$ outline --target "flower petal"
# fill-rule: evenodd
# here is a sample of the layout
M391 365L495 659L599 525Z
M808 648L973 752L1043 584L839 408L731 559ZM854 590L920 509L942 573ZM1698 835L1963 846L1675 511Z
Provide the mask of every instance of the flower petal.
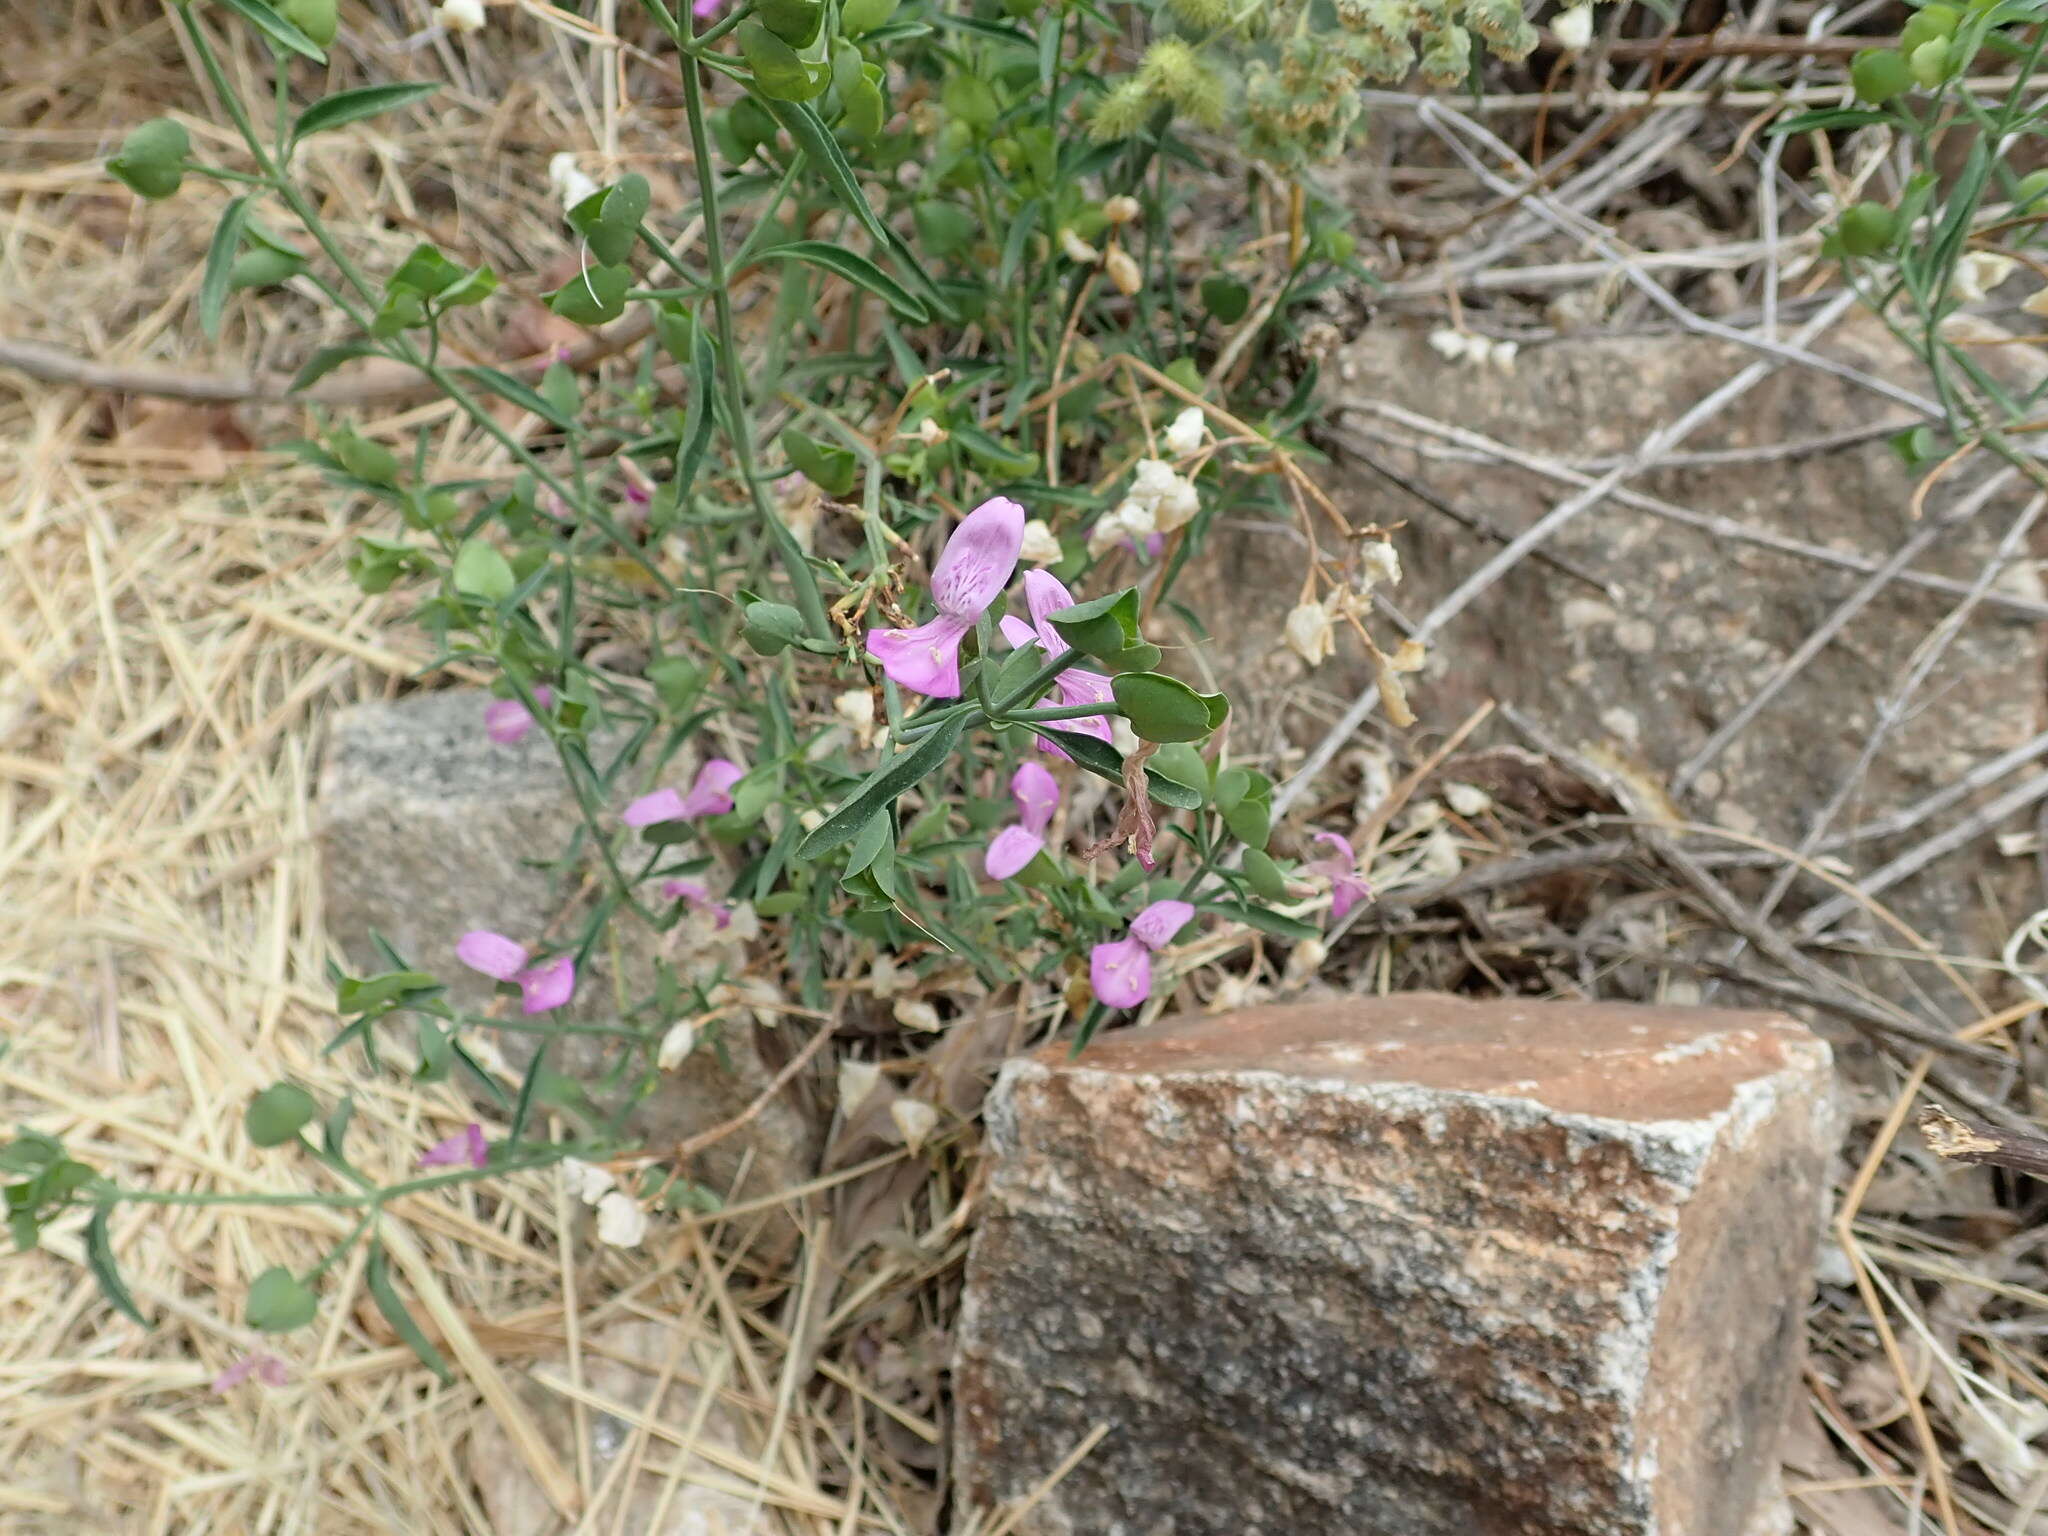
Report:
M487 1146L480 1125L472 1122L461 1131L431 1146L417 1160L421 1168L459 1166L484 1167L488 1160Z
M534 718L523 703L516 699L493 700L484 710L484 726L487 737L498 744L511 745L523 738L534 724Z
M529 956L527 948L504 936L488 930L473 930L462 934L456 945L455 952L459 961L469 968L500 981L510 981L525 965Z
M210 1389L217 1394L225 1394L248 1379L257 1367L257 1358L251 1354L227 1367L212 1380Z
M276 1356L265 1353L255 1357L255 1372L259 1380L270 1387L282 1387L288 1382L287 1369L284 1362Z
M1354 873L1337 875L1333 877L1330 923L1340 922L1359 901L1371 899L1373 892L1370 883Z
M925 624L907 629L869 630L865 651L898 686L930 697L953 698L960 696L959 649L973 619L944 613Z
M931 595L940 613L970 620L988 608L1007 585L1020 558L1026 514L1021 504L1003 496L984 502L966 516L952 534L932 571Z
M1091 985L1097 1001L1110 1008L1135 1008L1149 997L1151 988L1150 956L1146 948L1134 938L1094 945L1090 958Z
M573 994L576 982L573 956L563 954L547 964L522 971L514 979L522 991L522 1012L528 1015L549 1011L567 1003Z
M1058 804L1060 796L1058 784L1051 773L1039 764L1027 761L1017 769L1010 782L1010 793L1017 806L1022 826L1033 832L1043 832Z
M1081 668L1070 668L1055 679L1055 690L1062 705L1069 707L1092 704L1109 705L1115 697L1110 677ZM1109 718L1105 715L1080 717L1057 723L1059 729L1076 731L1094 736L1106 742L1113 741L1113 730Z
M1148 949L1155 950L1167 944L1196 915L1193 906L1185 901L1170 899L1152 903L1140 912L1130 925L1130 936Z
M744 769L725 758L708 760L699 770L689 793L681 802L685 819L695 819L702 816L723 814L732 810L735 802L729 790L744 776Z
M985 871L990 879L1006 880L1021 872L1044 848L1045 840L1042 834L1022 825L1012 824L1002 829L990 842L985 857Z
M1021 649L1028 645L1038 645L1037 631L1029 624L1012 616L1006 615L999 620L1000 632L1013 649Z
M1321 831L1314 834L1311 841L1315 843L1326 844L1332 849L1335 856L1330 862L1334 863L1341 858L1342 866L1347 871L1354 869L1356 864L1356 855L1352 845L1347 838L1333 832Z
M1023 583L1026 604L1041 644L1050 656L1057 657L1069 650L1068 643L1048 621L1052 614L1075 605L1075 600L1068 588L1047 570L1036 569L1026 572Z
M638 798L628 805L622 819L628 827L637 828L660 823L688 819L689 814L683 796L673 788L664 788Z

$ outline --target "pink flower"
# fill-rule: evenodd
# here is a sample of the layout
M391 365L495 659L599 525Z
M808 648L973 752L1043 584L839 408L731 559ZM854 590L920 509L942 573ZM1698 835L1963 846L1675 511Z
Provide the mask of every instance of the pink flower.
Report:
M1005 827L990 841L985 858L985 871L991 879L1005 880L1022 871L1045 848L1045 830L1060 798L1057 783L1046 769L1035 763L1025 763L1018 768L1010 783L1010 793L1018 808L1019 822Z
M525 736L535 722L533 716L519 699L492 700L484 709L484 724L487 737L494 742L507 745L515 744ZM533 689L536 702L544 708L552 708L554 696L551 688L543 684Z
M1357 873L1355 852L1347 839L1333 832L1317 832L1311 841L1331 845L1332 856L1304 865L1305 872L1327 876L1332 881L1332 896L1329 920L1331 924L1339 923L1359 901L1372 897L1372 886Z
M457 959L464 965L496 980L515 983L522 992L522 1011L529 1015L550 1011L567 1003L573 994L576 982L573 958L565 954L544 965L529 967L527 947L489 930L472 930L462 935L456 946Z
M636 828L667 821L687 821L731 811L735 803L729 790L744 776L744 770L731 761L720 758L707 761L700 769L687 796L669 787L634 800L622 814L625 825Z
M983 503L962 519L932 570L931 595L939 616L922 625L903 629L870 629L865 652L900 687L932 697L951 698L960 696L959 648L966 635L1007 585L1021 554L1025 509L1013 499L998 497Z
M724 7L725 0L694 0L692 11L698 21L707 21L715 18Z
M1032 624L1006 617L1001 621L1002 632L1015 648L1035 642L1049 658L1059 658L1071 648L1050 621L1051 615L1074 605L1075 601L1069 590L1046 570L1036 569L1026 572L1023 585ZM1072 666L1055 678L1054 691L1061 707L1109 704L1113 698L1112 682L1106 675ZM1106 742L1112 740L1112 729L1107 716L1087 716L1054 723L1053 728L1088 734ZM1065 758L1064 750L1041 738L1042 749Z
M1127 938L1095 945L1090 954L1090 977L1096 1000L1105 1006L1119 1009L1136 1007L1151 996L1151 952L1165 946L1194 917L1194 908L1187 902L1169 899L1151 903L1132 920Z
M693 907L713 911L717 927L722 930L731 924L731 913L724 904L716 902L707 887L698 882L680 879L671 879L663 883L661 889L663 896L671 900L681 900Z
M288 1380L287 1369L281 1360L267 1353L259 1352L246 1356L217 1375L211 1383L211 1391L224 1395L254 1375L264 1384L273 1387L282 1387Z
M472 1121L464 1130L437 1143L422 1153L418 1160L419 1168L465 1166L481 1169L488 1163L487 1146L480 1125Z

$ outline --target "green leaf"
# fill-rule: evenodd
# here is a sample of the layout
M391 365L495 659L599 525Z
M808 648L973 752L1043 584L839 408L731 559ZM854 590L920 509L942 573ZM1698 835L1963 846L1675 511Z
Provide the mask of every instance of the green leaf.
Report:
M1865 109L1831 108L1796 115L1772 126L1767 132L1773 137L1813 131L1844 129L1893 122L1894 118L1886 112Z
M323 1149L330 1158L345 1161L344 1143L353 1116L354 1106L352 1095L346 1095L334 1105L323 1123L322 1134Z
M379 348L361 342L351 342L322 347L297 371L287 388L291 392L298 392L307 388L346 362L363 358L383 355Z
M1270 799L1248 796L1224 813L1225 823L1230 832L1251 849L1263 849L1270 837L1271 819Z
M753 14L776 36L796 49L807 47L816 39L822 23L825 8L821 0L756 0Z
M413 991L439 991L439 982L430 974L416 971L398 970L363 979L342 978L337 987L336 1012L347 1015L383 1010Z
M404 82L370 86L339 92L312 104L301 113L291 131L290 142L294 144L313 134L331 130L423 100L440 89L440 82Z
M858 476L859 462L850 449L822 444L791 425L785 428L778 441L794 466L809 480L834 498L844 498L852 489Z
M489 265L483 265L467 272L438 296L440 305L444 308L479 304L496 292L499 286L499 277Z
M878 246L894 248L891 234L867 200L841 147L812 108L802 102L768 99L763 104L791 135L794 141L812 163L823 171L843 206L861 223Z
M1242 857L1242 870L1247 882L1255 893L1267 901L1282 902L1291 899L1292 894L1280 865L1261 849L1253 847L1245 850Z
M553 312L578 324L594 326L616 319L623 311L632 275L627 266L594 266L581 272L550 297L549 306Z
M317 1104L310 1094L295 1084L281 1081L258 1093L247 1106L244 1117L245 1130L252 1144L259 1147L274 1147L293 1140L299 1131L317 1115Z
M709 446L713 429L717 358L714 346L702 327L693 323L688 341L689 357L677 359L686 363L691 382L677 457L674 493L679 506L688 497Z
M1224 275L1216 275L1203 280L1200 286L1200 296L1204 309L1214 318L1224 325L1234 324L1243 317L1249 307L1251 292L1243 283Z
M220 4L235 12L270 39L272 43L284 50L297 53L318 63L326 63L326 56L322 48L297 27L285 19L260 0L217 0Z
M453 1374L446 1361L413 1318L394 1288L390 1278L387 1257L380 1241L373 1239L369 1248L365 1274L367 1287L379 1311L393 1330L413 1351L420 1361L445 1383L453 1383Z
M1881 104L1912 89L1913 80L1911 71L1904 56L1896 50L1887 48L1868 48L1857 53L1851 63L1851 79L1857 96L1868 103Z
M1123 781L1124 759L1112 746L1095 737L1058 729L1051 725L1032 725L1033 733L1065 750L1073 761L1098 776L1119 784ZM1157 803L1171 808L1192 810L1200 807L1203 796L1198 792L1147 767L1147 787L1150 797Z
M478 536L473 536L460 547L451 572L457 592L493 603L503 602L517 588L517 579L510 564L501 552Z
M108 162L108 171L144 199L159 200L175 194L182 181L185 161L190 149L189 136L183 126L165 117L141 123L126 136L119 153Z
M575 426L574 418L563 413L556 404L512 376L498 369L484 366L475 366L455 370L459 376L474 382L481 388L511 402L558 427L568 431Z
M803 616L792 606L770 602L756 601L746 605L743 614L742 639L760 655L778 655L804 636Z
M1209 766L1197 749L1186 743L1176 743L1160 748L1148 761L1148 769L1198 792L1206 798L1210 781Z
M251 1283L246 1299L245 1314L248 1324L261 1332L276 1333L292 1331L311 1322L317 1314L317 1302L312 1292L302 1285L288 1268L280 1265L264 1271Z
M1037 456L998 438L974 423L962 421L949 428L952 439L987 470L1002 477L1022 477L1033 473L1039 464Z
M568 212L568 222L582 235L601 264L620 265L629 261L639 236L639 228L651 201L651 189L646 177L629 173L612 186L588 196Z
M753 88L771 103L780 102L803 103L823 93L830 81L830 70L824 62L808 60L757 20L742 21L735 31L743 57L753 73Z
M981 222L965 208L955 203L935 200L923 200L912 207L913 223L921 247L935 257L944 258L966 250L982 232Z
M404 284L393 282L388 284L382 303L367 328L372 338L389 339L408 329L423 326L427 318L424 295Z
M240 254L232 264L227 285L230 291L277 286L304 272L308 265L304 257L294 252L283 251L267 246L258 246Z
M85 1250L89 1268L110 1305L145 1329L148 1325L120 1276L108 1229L110 1207L102 1205L95 1210L85 1229Z
M1073 648L1091 656L1116 657L1138 639L1139 599L1135 586L1057 611L1049 616L1051 623Z
M900 314L914 323L928 323L932 317L930 308L870 260L841 246L822 241L796 241L773 247L761 253L759 260L796 260L824 268L879 296Z
M63 1159L64 1151L60 1141L43 1133L24 1129L0 1151L0 1173L34 1173Z
M1165 743L1190 741L1202 738L1222 724L1228 713L1228 700L1221 694L1202 695L1180 680L1156 672L1121 673L1112 680L1113 696L1141 740Z
M218 337L223 308L229 289L233 265L241 244L243 229L250 211L250 197L242 196L232 200L224 210L210 242L198 298L198 314L203 334L210 339Z
M878 769L798 846L797 859L805 861L814 860L858 836L868 822L941 765L950 754L964 729L966 714L952 714L913 747Z
M388 289L406 288L426 297L436 297L465 275L465 270L430 243L422 243L416 247L392 274L387 284Z
M1244 903L1218 900L1196 902L1198 909L1249 925L1263 932L1296 942L1319 937L1321 930L1308 923Z
M20 1209L9 1212L8 1223L10 1235L18 1251L27 1252L36 1248L39 1240L39 1222L34 1210Z
M847 36L859 37L885 24L896 11L900 0L842 0L840 25Z

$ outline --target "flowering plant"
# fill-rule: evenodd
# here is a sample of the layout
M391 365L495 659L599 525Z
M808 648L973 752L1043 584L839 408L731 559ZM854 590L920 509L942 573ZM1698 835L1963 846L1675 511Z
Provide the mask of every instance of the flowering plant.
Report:
M784 998L822 1015L835 979L866 975L872 993L1020 990L1046 1029L1080 1048L1113 1016L1166 1003L1209 938L1253 934L1311 952L1326 891L1340 917L1364 891L1351 858L1296 867L1271 853L1273 780L1229 741L1230 701L1186 680L1200 629L1178 621L1172 591L1220 514L1344 522L1299 465L1291 440L1308 397L1229 382L1287 337L1288 314L1347 253L1334 212L1302 194L1275 299L1248 314L1250 267L1193 266L1172 248L1187 152L1165 118L1120 127L1092 61L1128 44L1095 8L1009 4L986 16L896 0L641 0L652 49L679 75L694 187L678 198L632 171L602 179L567 150L547 164L575 273L546 296L553 317L602 343L504 367L467 362L502 280L489 264L427 243L375 270L333 237L302 151L309 139L430 102L433 81L370 84L308 100L341 26L330 0L190 0L175 20L242 140L234 164L200 162L183 127L165 119L132 130L108 170L148 200L203 178L230 192L197 291L203 331L287 281L322 295L348 334L304 359L295 388L372 357L408 369L493 451L490 474L441 474L436 428L405 426L393 441L329 419L294 450L387 521L356 540L349 567L365 594L406 593L445 656L494 679L475 730L501 749L544 735L580 808L597 901L545 932L466 931L453 952L502 994L486 1011L457 1008L442 980L388 949L374 975L335 975L338 1043L480 1084L506 1134L471 1123L405 1151L390 1183L348 1148L349 1108L280 1082L245 1107L250 1144L306 1158L361 1221L315 1271L258 1275L245 1303L251 1327L282 1334L313 1320L321 1274L359 1240L376 1303L428 1364L445 1369L386 1275L379 1241L403 1194L559 1165L606 1243L638 1243L654 1209L717 1196L692 1184L687 1152L634 1149L624 1112L558 1093L546 1043L580 1029L615 1045L618 1079L645 1088ZM0 1148L17 1242L72 1205L92 1207L86 1252L113 1303L133 1312L105 1236L115 1202L237 1198L121 1188L43 1137ZM1361 625L1372 581L1399 574L1382 537L1345 528L1340 559L1312 558L1318 622ZM208 6L252 29L273 57L272 124L241 94L193 11ZM624 927L654 938L646 995L595 1001L589 981ZM505 9L449 0L432 17L449 46L486 47ZM906 1099L890 1115L912 1152L934 1144L938 1112ZM892 1005L903 1029L944 1028L937 1003L919 995ZM743 300L777 316L772 340L742 340ZM282 1367L253 1354L220 1387L272 1381ZM527 1041L525 1068L502 1083L496 1038ZM745 973L753 944L773 949L779 979ZM547 1140L539 1109L559 1110L572 1130Z

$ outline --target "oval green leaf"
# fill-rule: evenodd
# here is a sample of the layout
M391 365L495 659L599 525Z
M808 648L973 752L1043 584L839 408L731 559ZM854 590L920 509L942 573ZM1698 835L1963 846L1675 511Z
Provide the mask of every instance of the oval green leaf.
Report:
M250 1286L246 1299L245 1316L250 1326L267 1333L289 1332L310 1323L317 1314L317 1301L313 1294L285 1266L275 1266L261 1273Z
M273 1147L290 1141L317 1115L317 1106L311 1095L294 1083L281 1082L259 1092L246 1107L244 1118L245 1130L251 1142L258 1147Z

